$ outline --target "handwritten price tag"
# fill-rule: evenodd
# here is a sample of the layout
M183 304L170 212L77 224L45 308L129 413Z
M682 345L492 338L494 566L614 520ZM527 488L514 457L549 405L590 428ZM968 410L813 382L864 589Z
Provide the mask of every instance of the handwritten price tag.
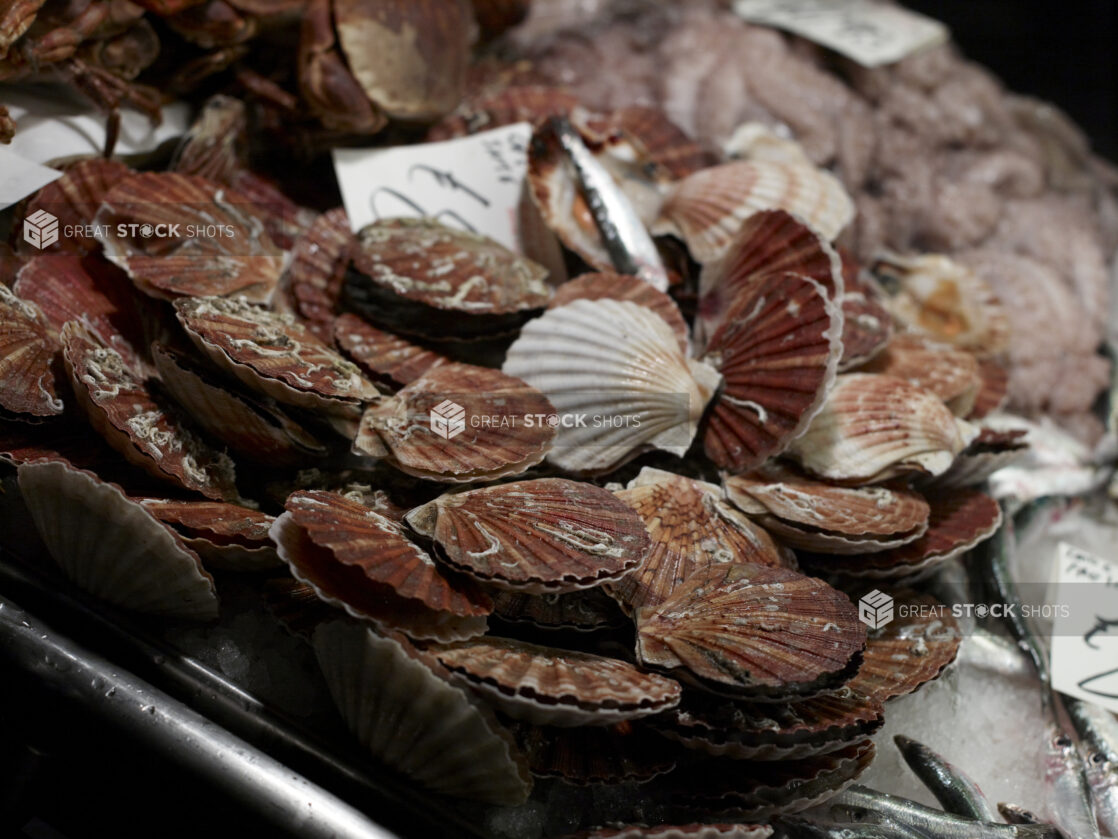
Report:
M446 225L485 235L514 250L520 250L518 209L527 168L527 150L532 126L524 122L445 142L380 149L334 149L334 164L345 207L355 232L380 218L428 216Z
M1066 614L1058 615L1053 624L1051 643L1051 669L1053 686L1057 691L1090 701L1118 713L1118 563L1086 552L1062 541L1059 545L1057 601L1070 604Z
M948 29L937 21L901 8L867 0L735 0L733 10L747 21L787 30L843 54L867 67L875 67L897 61L919 50L947 40Z

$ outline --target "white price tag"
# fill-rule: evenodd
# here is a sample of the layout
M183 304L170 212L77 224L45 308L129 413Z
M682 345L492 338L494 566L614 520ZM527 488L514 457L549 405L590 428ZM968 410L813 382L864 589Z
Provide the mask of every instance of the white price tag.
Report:
M0 145L0 210L7 208L60 177L63 172L37 164L22 157L5 146Z
M897 61L924 48L947 40L949 33L942 23L899 7L869 0L735 0L733 10L747 21L786 30L843 54L867 67L875 67Z
M1058 556L1057 601L1068 606L1054 619L1050 646L1052 683L1056 690L1118 712L1118 562L1085 552L1065 542L1060 542Z
M394 217L430 217L446 225L486 235L512 250L520 250L518 209L527 168L527 151L532 131L529 123L518 123L474 135L443 142L379 149L335 149L332 156L347 215L355 232L376 220Z

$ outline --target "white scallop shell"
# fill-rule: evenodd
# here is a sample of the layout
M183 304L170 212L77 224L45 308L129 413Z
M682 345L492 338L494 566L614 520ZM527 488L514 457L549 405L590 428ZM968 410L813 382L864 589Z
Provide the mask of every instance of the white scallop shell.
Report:
M516 376L546 394L558 412L559 428L548 460L560 468L577 472L606 470L646 448L657 448L681 456L688 450L704 410L720 382L720 375L709 366L685 357L670 326L659 316L645 307L627 301L582 299L550 310L526 325L507 353L503 373Z

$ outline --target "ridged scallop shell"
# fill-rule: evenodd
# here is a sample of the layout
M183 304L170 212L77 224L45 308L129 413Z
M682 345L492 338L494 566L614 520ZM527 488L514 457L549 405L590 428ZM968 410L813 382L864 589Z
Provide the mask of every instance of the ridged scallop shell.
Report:
M313 333L325 343L331 343L333 339L333 327L349 262L356 243L344 208L336 208L319 216L295 243L292 252L291 262L283 278L283 283L296 311Z
M358 626L335 622L319 627L314 636L315 653L332 697L348 727L361 744L379 761L409 777L428 790L457 797L498 805L515 805L525 801L532 786L529 771L509 732L498 722L492 711L461 689L450 684L444 669L401 637L385 637Z
M433 656L464 683L507 715L536 724L569 727L588 725L608 725L658 713L678 704L681 692L679 683L662 676L643 672L634 666L618 659L546 647L509 639L485 638L429 649Z
M570 591L597 586L605 581L617 579L632 570L646 556L651 542L640 515L606 489L586 483L558 478L543 478L448 494L410 512L405 519L417 531L438 543L443 559L457 570L499 588L535 594Z
M337 317L333 324L333 338L337 345L366 371L379 380L385 380L398 385L408 385L421 377L434 367L447 361L446 357L385 331L380 330L353 314L346 313Z
M630 623L614 601L599 588L593 588L566 593L535 595L511 591L497 591L493 593L494 607L494 616L513 624L527 624L539 629L548 630L587 632L620 628Z
M127 272L141 291L158 298L173 299L184 296L241 295L262 303L270 299L283 267L283 256L262 227L246 197L199 177L170 173L145 173L130 176L117 183L107 194L95 218L106 257ZM179 225L178 235L145 235L140 225ZM137 225L135 233L120 234L119 225ZM198 235L191 235L190 227L200 228Z
M175 529L186 546L197 553L207 568L237 571L269 570L283 566L267 533L275 518L259 511L228 503L145 498L140 500L140 504L157 519Z
M980 387L968 419L975 420L980 419L999 410L1004 406L1007 399L1009 374L1007 369L1000 363L992 359L979 359Z
M616 496L634 509L641 517L652 538L651 550L637 568L619 581L607 583L606 590L631 614L660 605L697 570L711 564L745 562L776 567L787 567L795 563L769 535L723 501L718 486L671 473L646 467L626 488L615 492Z
M875 357L889 342L895 330L892 316L879 300L879 292L862 278L862 268L850 252L841 247L837 248L840 259L844 286L841 301L844 317L843 342L843 356L839 366L840 372L845 372Z
M105 345L77 321L70 321L62 330L63 357L78 402L98 433L131 463L158 477L216 500L234 500L237 496L233 462L224 454L213 449L184 425L179 417L155 399L145 383L124 362L119 353Z
M629 105L597 117L579 121L579 128L585 134L589 134L592 142L603 145L615 155L628 159L642 167L653 169L661 179L677 180L717 163L717 158L692 139L659 108L640 105Z
M552 115L566 115L579 104L577 98L559 87L524 84L506 87L463 102L450 115L431 127L426 138L428 142L441 141L489 130L519 122L537 123Z
M865 629L848 597L819 580L786 569L736 563L711 565L694 572L663 604L637 613L639 662L669 671L678 677L718 691L757 696L808 694L842 683L856 669L865 640Z
M170 168L177 173L199 176L218 183L227 183L242 166L241 154L247 130L246 106L242 100L220 94L211 97L205 101L174 153Z
M724 322L712 336L703 359L722 374L723 386L714 399L703 435L704 452L717 465L734 473L752 468L785 450L819 414L834 383L842 350L842 312L817 281L788 273L765 276L740 292Z
M574 834L566 839L768 839L773 836L773 828L767 825L747 824L716 824L695 823L680 825L626 825L619 827L604 827Z
M1001 354L1008 350L1010 325L1007 315L992 288L972 270L946 256L935 254L916 256L889 255L874 266L875 272L892 278L897 284L896 292L884 302L894 316L912 328L933 338L984 357Z
M839 375L822 409L803 434L792 443L787 452L810 472L827 479L857 484L881 482L905 474L936 475L946 472L956 457L977 434L977 429L960 420L932 393L895 377L875 374L851 373Z
M992 498L977 490L969 488L953 488L940 490L928 490L926 494L930 510L927 529L918 539L896 548L853 556L804 558L818 571L853 577L879 579L913 578L969 550L993 535L1003 522L999 504Z
M932 480L930 484L938 489L978 485L984 482L995 472L1024 458L1030 448L1026 438L1027 430L1021 429L999 431L992 428L980 426L978 435L959 455L948 471Z
M158 344L153 344L151 353L163 384L174 400L186 410L194 421L207 432L238 454L258 462L285 465L304 463L311 458L324 456L328 451L313 435L272 404L243 395L229 388L207 369L187 356Z
M519 474L544 460L555 436L555 429L543 420L556 412L547 397L523 381L493 369L458 363L447 363L432 368L396 394L370 407L362 417L354 449L363 453L387 457L395 467L408 474L425 479L453 482L492 480ZM462 431L453 433L449 421L456 417L463 423ZM523 418L533 416L532 426ZM485 424L481 418L492 418Z
M580 299L594 300L607 299L629 301L644 306L657 314L669 325L679 341L680 348L686 355L690 355L690 342L688 326L677 304L670 296L635 276L606 272L584 274L559 285L547 308L554 309Z
M0 284L0 409L16 414L26 414L38 417L57 416L63 412L63 402L58 396L53 365L59 349L58 339L47 319L36 304L18 298L8 287Z
M641 783L672 770L676 765L678 750L666 748L663 738L643 727L622 723L608 726L586 726L575 728L563 728L522 724L515 726L514 733L518 744L527 757L533 776L558 778L567 784L581 786L630 782Z
M651 726L665 736L692 749L716 756L755 760L777 760L798 759L836 751L874 733L884 722L883 702L842 687L837 693L782 703L733 701L690 694L674 709L650 721Z
M764 161L735 161L698 171L679 182L667 196L654 232L676 234L685 241L693 258L704 264L721 257L737 236L744 221L758 211L782 209L803 221L827 240L832 241L854 216L854 203L835 177L815 167Z
M20 489L33 521L52 556L75 585L101 599L133 611L194 620L211 620L218 616L218 602L212 577L205 572L197 555L183 545L176 535L137 503L127 498L117 486L105 483L92 474L58 461L22 464L17 472Z
M901 546L922 536L928 525L929 505L919 493L899 487L842 487L808 478L790 471L769 468L756 473L726 477L724 483L727 499L786 544L797 549L836 554L857 554Z
M314 211L300 206L287 196L275 182L261 175L246 169L241 169L232 175L227 184L249 207L252 214L260 220L266 233L281 250L290 251L320 215Z
M477 32L472 9L468 0L338 0L332 6L338 39L349 68L369 99L389 116L406 120L428 120L449 113L459 102L463 93L472 43Z
M903 333L894 336L882 352L860 368L861 372L878 373L895 376L930 391L940 398L957 416L966 417L972 410L982 382L977 359L969 352L951 349L949 345L937 344L921 336L909 333Z
M355 413L362 402L375 399L379 394L374 385L361 376L356 366L320 341L309 329L291 318L261 309L242 299L208 298L182 298L174 303L178 319L198 348L221 368L231 373L250 388L282 403L344 415Z
M651 310L630 301L579 300L549 311L527 324L509 349L502 369L544 392L559 414L559 430L549 460L556 466L574 472L604 471L651 447L681 456L688 450L704 410L718 383L718 374L710 368L683 356L671 327ZM578 415L587 416L584 427L573 426Z
M350 273L345 292L349 304L371 320L385 322L395 330L440 339L491 337L495 331L514 332L532 312L545 307L552 293L545 281L547 269L483 236L442 225L431 218L397 218L378 221L361 229L352 262L359 273Z
M884 626L869 632L861 667L847 687L883 702L914 691L922 685L938 677L943 670L954 661L962 640L962 633L949 608L928 594L905 591L888 591L894 600L894 619Z
M820 283L832 299L841 299L844 289L840 258L834 248L816 232L785 211L777 209L757 212L746 219L722 256L704 265L700 275L696 328L703 346L725 319L739 294L745 289L754 288L765 276L790 272L810 278Z
M341 607L355 617L367 619L422 639L455 640L481 634L485 629L485 616L492 611L492 601L470 581L452 580L443 575L429 555L408 539L400 526L363 505L335 493L315 490L294 492L285 503L286 512L271 527L271 535L296 578L311 585L323 599ZM404 623L396 618L410 610Z
M57 218L60 230L91 224L104 198L116 184L134 173L127 166L119 162L99 157L76 161L65 167L62 176L44 187L26 202L31 211L44 210ZM98 247L98 240L92 237L78 236L60 236L57 242L48 248L47 252L62 251L82 253L90 252Z

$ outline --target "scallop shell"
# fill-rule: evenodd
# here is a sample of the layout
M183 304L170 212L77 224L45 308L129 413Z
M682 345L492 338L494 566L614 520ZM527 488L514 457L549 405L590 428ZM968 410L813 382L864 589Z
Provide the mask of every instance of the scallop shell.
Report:
M182 298L174 303L177 317L196 345L221 368L231 373L252 389L283 403L343 415L355 414L361 403L380 396L374 385L362 377L356 366L325 345L306 327L291 318L258 308L243 299L209 298Z
M76 161L65 167L62 176L44 187L27 201L27 206L36 210L44 210L57 218L60 231L67 228L82 227L91 224L104 198L116 184L134 173L127 166L119 162L99 157ZM60 236L57 242L45 250L86 253L98 248L97 238L82 236Z
M975 420L980 419L999 410L1004 406L1007 399L1009 374L1007 369L1000 363L992 359L979 359L980 387L968 419Z
M862 665L847 687L883 702L914 691L922 685L938 677L943 670L955 660L962 638L960 629L949 608L930 595L907 590L890 592L894 600L894 619L884 626L869 632Z
M378 380L385 380L398 385L408 385L420 378L434 367L447 361L446 357L394 335L376 328L355 315L347 313L339 316L333 324L333 337L338 346L361 366L366 371Z
M578 299L596 300L605 299L628 301L644 306L659 315L672 329L685 356L690 354L689 329L677 304L670 296L637 277L610 272L586 273L564 283L557 288L547 308L552 309L564 306Z
M861 267L848 252L840 248L839 253L842 269L844 287L841 301L844 317L843 342L843 356L839 366L840 371L844 372L874 358L889 342L893 334L893 317L878 299L878 295L869 284L861 279Z
M536 124L553 115L566 115L579 104L577 98L561 88L548 86L524 84L506 87L463 102L449 116L432 126L427 135L427 141L443 141L521 122Z
M567 630L582 632L622 628L630 623L614 601L599 588L564 593L533 595L512 591L498 591L493 594L495 616L510 623L527 624L546 630Z
M282 280L288 294L293 300L294 309L318 338L329 345L333 339L333 327L349 262L356 243L344 208L336 208L320 215L294 244L290 264Z
M248 204L251 212L263 225L265 232L282 251L290 251L301 237L306 233L319 216L317 212L298 205L287 196L276 183L257 173L242 168L230 177L228 185L236 194Z
M294 577L311 585L325 601L341 606L353 616L379 622L421 638L456 639L480 634L485 629L485 618L492 610L492 601L468 581L453 581L443 575L430 557L405 536L400 526L359 503L334 493L315 490L294 492L285 503L286 512L272 525L271 536L279 546L280 557L290 565ZM408 624L396 624L394 615L410 608L414 612ZM431 623L431 632L423 631Z
M494 713L462 690L448 683L446 671L400 636L384 637L361 627L335 622L319 627L314 636L315 653L335 703L347 725L360 742L380 762L408 776L428 790L497 805L513 805L525 802L531 787L530 773L509 732L496 719Z
M556 777L568 784L579 786L603 784L641 783L672 770L676 765L677 750L666 749L663 739L650 731L625 723L608 726L586 726L575 728L563 728L522 724L515 726L514 733L518 744L527 757L533 775L539 777Z
M717 465L734 473L752 468L785 450L819 414L833 385L842 351L842 313L820 284L810 278L788 273L765 276L739 294L723 323L712 336L703 359L722 374L724 384L713 403L703 437L704 452Z
M597 119L579 121L579 128L584 134L589 134L592 143L604 145L614 156L626 159L643 168L653 170L661 180L677 180L717 163L717 157L694 141L659 108L640 105L630 105L610 112Z
M928 527L929 505L920 494L904 488L883 486L848 488L813 480L790 471L771 468L759 472L725 478L724 483L727 499L786 544L796 549L837 554L857 554L901 546L922 536Z
M269 570L283 566L267 533L275 517L228 502L192 501L146 498L138 502L158 520L176 529L185 545L197 553L207 568L237 571Z
M738 702L692 694L687 695L679 706L650 721L650 725L666 737L688 747L711 755L753 760L783 760L804 758L836 751L874 733L884 722L883 702L843 688L833 694L781 703L758 703Z
M972 410L982 382L977 358L969 352L951 349L948 345L937 344L921 336L909 333L895 335L882 353L860 368L861 372L879 373L898 377L934 393L958 416L966 417Z
M724 320L742 290L754 288L765 276L790 272L813 279L822 285L832 299L841 299L844 289L840 258L834 248L820 235L784 210L777 209L757 212L747 218L720 258L710 261L702 267L699 283L699 303L695 327L703 346Z
M623 661L585 653L539 646L509 639L486 638L431 648L430 653L456 677L508 716L541 725L568 727L591 725L606 725L656 714L678 704L681 686L671 679L644 672Z
M507 353L503 371L518 376L547 395L558 411L558 433L549 460L556 466L574 472L606 471L647 448L657 448L682 456L690 446L705 408L718 383L718 375L709 367L684 357L670 326L655 313L630 301L579 300L549 311L526 325ZM584 426L575 425L581 415Z
M897 548L845 557L834 556L805 558L816 570L853 577L878 579L911 578L916 574L925 574L931 569L971 549L993 535L1001 525L1002 515L999 504L992 498L977 490L968 488L929 490L926 495L930 510L927 529L921 537Z
M933 394L896 377L875 374L852 373L839 375L822 409L804 433L793 442L787 451L810 472L827 479L857 484L881 482L897 476L909 474L937 475L947 471L956 457L977 434L977 430L959 419Z
M269 300L283 268L283 253L274 245L245 197L204 179L175 173L143 173L124 178L107 193L94 221L107 258L127 272L141 291L166 300L184 296L239 295L261 302ZM158 225L178 225L176 234L160 235ZM121 225L135 225L135 233L130 226L122 236ZM144 225L149 225L157 234L145 233Z
M18 470L19 487L36 528L55 560L74 585L117 606L138 612L196 620L211 620L218 616L218 602L212 577L205 572L197 555L183 545L176 535L114 485L103 482L92 474L60 462L40 462L21 465Z
M244 101L221 94L210 97L204 103L174 153L170 170L183 174L199 176L218 183L227 183L243 165L241 154L248 126Z
M857 667L865 640L865 627L859 620L853 603L843 594L820 581L783 568L736 563L711 565L694 572L662 605L637 612L638 661L715 690L755 696L785 696L812 693L843 683Z
M892 254L873 266L876 272L892 279L897 285L896 291L885 303L893 315L912 328L933 338L984 357L1002 354L1008 350L1010 324L1006 313L991 287L972 270L946 256L933 254L907 257Z
M335 0L333 10L338 39L348 66L370 100L391 117L407 120L429 120L446 114L458 104L463 94L471 46L477 32L472 9L468 0Z
M738 234L744 221L758 211L782 209L803 221L827 240L833 241L854 216L854 203L835 177L819 169L795 164L762 161L735 161L701 170L680 181L667 196L653 233L677 235L685 241L693 258L704 264L723 256Z
M571 835L565 839L768 839L773 836L773 828L767 825L747 824L716 824L695 823L682 825L626 825L618 827L604 827Z
M6 286L0 284L0 409L15 414L25 414L37 417L57 416L63 412L64 406L58 395L53 365L59 349L58 339L51 326L37 305L19 298Z
M408 474L425 479L454 482L490 480L520 474L543 460L555 436L555 428L543 421L556 412L551 402L539 391L516 378L488 368L448 362L431 369L394 396L370 407L362 418L355 447L359 452L388 457L395 467ZM463 424L460 432L450 422L457 419Z
M373 321L384 321L395 330L440 339L492 337L495 332L514 332L534 310L542 309L550 299L551 289L545 282L546 269L483 236L449 227L427 218L399 218L380 220L360 230L353 263L359 273L351 273L345 288L348 303Z
M62 329L63 358L78 402L97 432L131 463L158 477L217 500L237 499L233 462L224 454L214 450L187 428L177 416L154 398L150 390L124 362L119 353L105 345L77 321L71 321Z
M227 387L210 371L184 354L155 343L152 348L152 355L164 386L177 403L182 406L199 426L240 455L258 462L285 465L304 463L311 458L324 456L328 451L315 437L272 404L243 395Z
M950 469L933 480L930 484L939 489L977 485L984 482L995 472L1024 458L1030 447L1025 439L1027 430L1021 429L999 431L992 428L980 426L978 435L958 456Z
M405 519L418 532L439 544L442 558L455 569L496 587L534 594L570 591L592 587L627 574L645 557L650 546L649 537L639 514L607 490L584 482L555 478L517 482L445 495L410 512Z
M794 563L767 533L722 501L720 487L679 475L646 467L625 489L615 492L616 496L638 512L652 538L651 550L635 571L618 581L607 583L606 589L629 614L659 606L698 569L714 564L744 562L783 568Z

